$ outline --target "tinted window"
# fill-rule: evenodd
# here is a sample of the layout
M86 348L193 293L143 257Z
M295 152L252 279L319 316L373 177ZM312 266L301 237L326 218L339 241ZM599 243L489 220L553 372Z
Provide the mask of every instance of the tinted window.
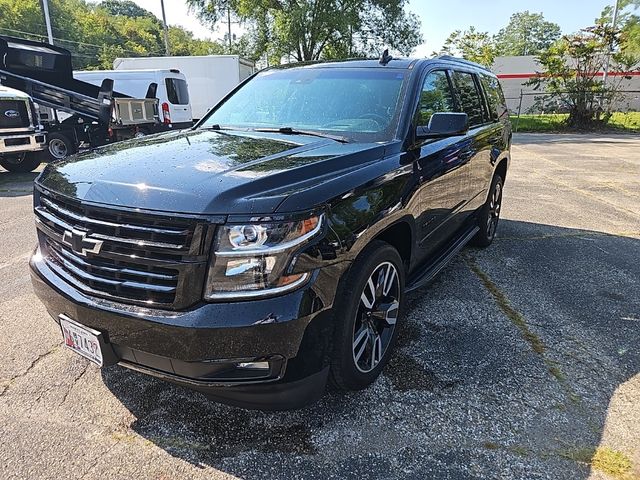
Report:
M185 105L189 103L189 97L187 84L185 80L173 78L166 78L165 83L167 91L167 96L170 103L180 105Z
M480 75L481 82L485 91L489 105L492 120L496 120L503 116L507 111L503 93L497 78L486 75Z
M484 118L483 102L477 88L472 74L464 72L455 71L453 74L453 81L460 101L461 111L468 114L470 126L476 126L484 123Z
M243 86L213 112L202 126L217 125L246 128L275 128L284 127L333 133L361 140L379 141L391 138L397 127L403 89L407 72L403 70L370 68L337 68L308 67L300 68L266 70L260 73Z
M437 112L455 112L455 105L447 76L446 71L435 71L428 74L422 87L417 115L417 125L427 126L432 115Z

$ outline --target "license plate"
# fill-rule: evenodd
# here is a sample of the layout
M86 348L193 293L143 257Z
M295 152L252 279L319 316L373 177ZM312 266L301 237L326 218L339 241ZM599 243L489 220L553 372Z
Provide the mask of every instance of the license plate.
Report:
M66 347L90 360L99 366L103 366L103 357L99 337L100 333L94 330L80 324L63 315L59 315L59 319L65 347Z

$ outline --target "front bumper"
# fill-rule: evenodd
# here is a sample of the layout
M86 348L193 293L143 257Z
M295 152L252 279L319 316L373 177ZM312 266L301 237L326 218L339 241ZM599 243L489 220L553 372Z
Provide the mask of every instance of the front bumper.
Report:
M10 155L19 153L40 151L46 148L46 137L44 132L31 132L27 133L17 133L9 135L4 135L0 136L0 155Z
M331 292L320 291L319 285L329 285L335 282L318 281L319 273L304 287L285 296L251 301L222 303L202 303L186 311L156 310L114 303L82 294L55 275L37 254L30 261L32 282L36 293L56 322L61 314L102 333L107 346L105 365L114 363L200 391L216 400L246 408L275 409L297 408L318 399L323 392L328 374L327 355L332 328L332 312L330 308L337 285L330 286ZM269 362L269 369L256 376L255 371L243 371L238 365L245 362Z

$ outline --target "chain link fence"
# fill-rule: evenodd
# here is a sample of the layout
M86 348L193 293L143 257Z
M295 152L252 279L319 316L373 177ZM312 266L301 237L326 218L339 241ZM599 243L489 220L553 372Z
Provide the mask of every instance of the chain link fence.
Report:
M515 131L523 130L548 131L561 130L571 108L561 97L556 94L520 90L520 95L505 97ZM640 132L640 90L624 90L616 92L611 108L612 114L608 124L612 128L636 132Z

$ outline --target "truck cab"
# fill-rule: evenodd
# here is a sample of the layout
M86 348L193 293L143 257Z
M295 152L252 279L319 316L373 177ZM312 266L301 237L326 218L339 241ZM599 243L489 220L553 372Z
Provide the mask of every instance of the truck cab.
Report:
M0 85L0 165L9 171L22 172L33 171L40 163L39 153L46 147L46 138L44 130L40 124L38 115L33 101L30 96L23 92Z

